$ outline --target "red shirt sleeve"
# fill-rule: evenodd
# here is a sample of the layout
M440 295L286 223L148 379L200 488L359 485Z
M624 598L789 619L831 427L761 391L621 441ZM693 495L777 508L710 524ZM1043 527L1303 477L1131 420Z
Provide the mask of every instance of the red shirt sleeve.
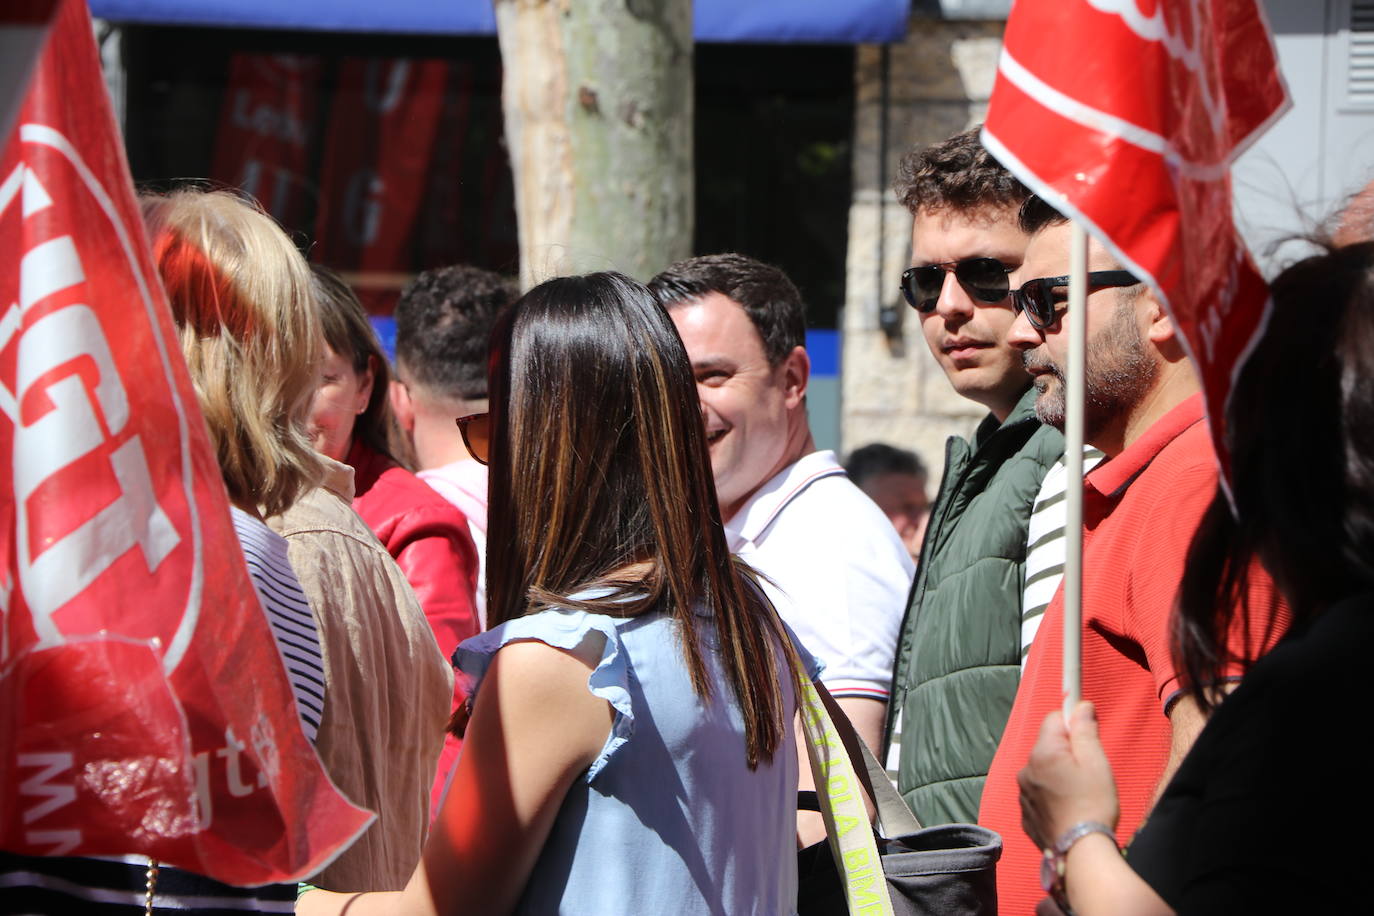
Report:
M398 517L386 545L412 587L446 658L450 657L461 641L477 633L479 628L474 602L475 581L478 567L476 550L465 520L458 511L426 506L414 509Z

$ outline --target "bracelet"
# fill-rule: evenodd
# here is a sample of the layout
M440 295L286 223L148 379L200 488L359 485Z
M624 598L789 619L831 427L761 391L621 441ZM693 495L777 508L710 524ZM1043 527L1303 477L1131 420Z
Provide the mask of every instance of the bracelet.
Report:
M1067 916L1073 916L1073 912L1068 902L1065 887L1066 858L1069 851L1079 840L1093 833L1101 833L1111 838L1115 846L1115 834L1112 828L1100 822L1092 821L1083 821L1073 825L1064 832L1055 843L1045 849L1041 869L1041 879L1042 889L1053 898L1055 902Z

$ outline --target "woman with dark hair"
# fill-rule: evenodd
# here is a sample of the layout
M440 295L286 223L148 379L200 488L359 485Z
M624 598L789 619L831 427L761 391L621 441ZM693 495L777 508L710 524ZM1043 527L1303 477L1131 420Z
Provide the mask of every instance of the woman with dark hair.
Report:
M313 287L324 337L324 358L309 417L308 429L317 452L354 468L354 509L374 531L406 575L447 657L459 643L479 630L473 604L477 564L475 548L463 514L402 465L392 453L393 420L388 402L389 371L386 357L359 300L346 283L330 269L312 263Z
M1370 908L1361 876L1374 854L1369 827L1374 804L1361 736L1374 691L1367 673L1367 648L1374 643L1374 242L1332 249L1290 267L1273 284L1273 313L1232 394L1228 415L1235 514L1220 491L1194 539L1178 611L1174 651L1190 692L1212 716L1122 859L1109 835L1117 813L1111 770L1098 744L1091 704L1081 704L1066 725L1057 713L1047 719L1021 780L1024 827L1042 848L1058 846L1047 858L1076 913L1349 913ZM1250 619L1238 599L1256 562L1263 562L1291 606L1292 626L1276 648L1253 664L1229 696L1207 689L1232 662L1227 635Z
M393 425L388 399L389 373L386 357L359 300L343 279L327 268L312 263L313 287L324 339L321 370L310 411L308 429L317 452L354 469L352 506L395 560L415 594L445 658L449 658L459 643L480 630L474 601L478 557L464 514L393 458L390 447ZM431 814L435 814L458 753L460 742L450 735L442 752L431 792ZM460 686L455 692L455 710L464 698Z
M493 338L490 454L470 435L475 456L491 461L491 506L488 549L488 613L494 629L466 642L457 653L459 668L473 678L473 700L463 756L420 867L403 894L354 898L307 892L299 913L647 913L790 913L795 911L795 799L797 770L793 721L798 664L814 677L816 664L797 650L746 568L732 559L724 540L690 365L674 326L646 288L618 273L554 279L531 290L498 322Z

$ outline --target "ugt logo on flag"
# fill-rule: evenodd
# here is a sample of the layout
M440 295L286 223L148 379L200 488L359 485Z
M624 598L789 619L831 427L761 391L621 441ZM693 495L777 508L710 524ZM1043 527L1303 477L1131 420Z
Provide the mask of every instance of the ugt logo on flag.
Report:
M1038 194L1085 225L1138 276L1149 278L1160 292L1200 371L1223 475L1229 465L1221 429L1232 380L1267 314L1268 290L1232 224L1230 165L1289 105L1272 42L1255 0L1017 0L1010 17L983 137L987 148Z
M0 305L0 666L0 848L33 855L143 854L233 883L259 884L311 875L370 820L334 790L299 725L285 669L242 561L217 467L149 253L117 129L107 103L86 10L81 0L64 0L0 162Z

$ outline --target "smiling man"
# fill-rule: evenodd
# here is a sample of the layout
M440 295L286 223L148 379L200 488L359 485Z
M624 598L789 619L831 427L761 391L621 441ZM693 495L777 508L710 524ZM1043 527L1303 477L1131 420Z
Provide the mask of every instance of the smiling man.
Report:
M896 767L899 788L923 824L971 822L976 818L983 784L1016 693L1019 678L1023 577L1029 515L1047 470L1063 455L1062 435L1035 418L1030 377L1006 336L1014 321L1007 274L1021 265L1029 236L1017 225L1017 211L1030 192L985 151L973 129L927 149L911 151L902 161L894 190L913 216L911 268L902 277L903 294L916 312L929 350L956 392L989 410L971 440L951 437L941 486L928 522L921 562L899 638L888 737L888 767Z
M805 349L804 307L795 285L778 269L736 253L684 260L655 277L649 286L671 313L684 342L695 373L720 508L731 549L770 579L764 586L785 621L826 668L821 678L871 747L878 747L887 701L896 633L914 567L893 526L869 498L851 483L832 451L816 451L804 402L811 364ZM803 760L803 780L810 774Z

